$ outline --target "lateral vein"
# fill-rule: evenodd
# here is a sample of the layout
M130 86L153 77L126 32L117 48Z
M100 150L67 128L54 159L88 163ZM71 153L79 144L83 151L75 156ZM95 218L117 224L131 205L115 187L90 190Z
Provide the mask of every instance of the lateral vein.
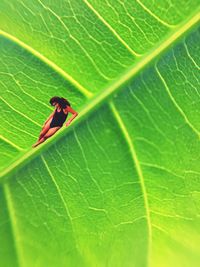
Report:
M91 98L93 94L76 81L74 78L67 73L61 68L53 62L43 55L22 41L10 34L2 30L0 30L0 35L1 35L17 44L22 47L26 50L28 51L36 57L43 61L44 62L58 73L68 81L75 86L75 88L79 90L85 97L90 98Z
M6 182L3 186L3 190L5 198L7 204L7 208L10 219L10 223L12 234L14 245L16 253L17 263L18 266L21 267L23 266L22 261L21 250L19 246L19 242L18 237L20 236L17 229L17 225L16 221L15 214L11 198L11 196L8 184Z
M85 3L95 14L114 35L127 49L128 51L136 57L138 57L142 55L138 53L133 50L120 36L111 26L95 9L94 8L87 0L83 0Z
M70 124L69 130L73 130L73 127L79 123L93 110L97 109L103 100L107 99L113 94L122 88L123 86L149 63L152 61L165 50L175 41L180 37L187 31L197 23L199 22L199 12L193 18L184 25L176 32L170 36L168 40L167 40L159 46L153 51L144 58L125 73L117 80L113 83L107 87L100 93L94 97L86 104L80 112L79 110L79 115L77 119ZM56 141L67 133L64 126L58 133L58 134L53 136L50 140L33 150L33 149L30 150L25 154L8 167L8 168L4 169L0 175L0 184L3 180L3 178L9 176L17 168L18 168L40 153L43 150L48 148L50 144L54 143Z
M170 91L170 90L166 82L158 68L156 64L155 66L155 69L164 86L164 87L166 90L171 100L177 109L184 119L187 124L193 131L198 137L200 140L200 133L191 123L184 112L179 105L175 99Z
M135 165L136 171L138 175L140 181L141 187L143 194L145 210L146 212L147 226L149 234L148 245L147 265L148 267L149 265L150 259L150 255L152 239L152 231L150 215L150 210L148 200L147 193L145 185L143 173L141 168L137 153L136 152L135 148L127 129L120 116L113 102L114 101L109 101L109 105L115 118L118 123L120 129L124 136L128 146L129 147L131 156L133 161Z

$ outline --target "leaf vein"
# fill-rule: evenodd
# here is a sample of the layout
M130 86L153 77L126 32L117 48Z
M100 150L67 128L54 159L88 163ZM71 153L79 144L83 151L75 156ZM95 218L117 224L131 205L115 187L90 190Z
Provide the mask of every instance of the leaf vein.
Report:
M75 236L75 233L72 221L72 219L71 215L67 206L67 204L63 196L60 188L48 165L46 160L45 159L43 155L41 155L41 158L44 164L44 165L48 172L55 187L62 202L66 212L67 216L69 219L69 220L73 234L74 239L76 248L77 248L77 244Z
M106 87L101 93L94 97L88 103L81 111L76 121L72 122L72 126L68 129L72 130L77 123L79 123L87 115L93 110L97 108L101 103L101 102L115 93L126 83L135 75L145 67L149 63L153 60L160 54L176 40L187 31L196 24L199 20L199 15L197 12L194 17L170 36L168 40L167 40L144 58L140 62L135 65L128 71L121 76L114 82ZM24 164L31 158L39 154L42 149L47 148L59 138L63 136L66 132L64 128L59 131L59 133L53 136L46 144L41 145L41 147L29 151L19 159L15 163L11 165L1 173L1 182L3 177L10 175L16 168L20 168Z
M5 136L0 135L0 139L2 139L2 140L10 145L19 151L24 151L24 149L15 144L11 141L4 137Z
M17 110L7 102L4 98L0 97L1 100L12 110L19 114L23 117L30 121L36 125L41 127L42 125L33 120L32 119L21 112Z
M130 150L130 153L132 158L135 165L136 170L139 178L142 191L143 195L144 203L146 214L147 226L149 235L148 242L148 253L147 258L148 264L150 261L150 254L152 239L152 230L151 225L150 210L149 205L147 192L144 180L144 178L141 166L132 140L118 112L114 105L113 101L109 101L110 107L122 132Z
M177 109L184 119L186 123L193 131L197 136L199 140L200 138L200 133L192 124L189 120L186 115L177 102L170 91L170 90L164 78L158 68L157 63L155 66L155 69L163 84L171 100Z
M131 48L130 47L123 39L111 26L94 8L87 0L83 0L85 3L93 12L104 24L114 35L127 49L132 54L137 57L141 56L141 54L137 53Z
M173 28L177 26L176 25L170 24L164 21L156 15L149 9L139 0L136 0L141 7L148 13L157 20L157 21L166 26L169 28Z
M8 33L4 31L0 30L0 35L10 40L26 50L37 58L44 62L47 65L54 70L60 75L68 81L75 86L75 88L81 92L85 97L90 98L91 98L93 94L88 90L85 88L80 84L71 76L61 68L52 61L34 49L17 38Z
M10 220L11 231L13 240L13 244L15 248L17 261L17 265L19 266L23 266L22 261L22 257L23 253L21 253L21 250L19 246L19 239L20 235L17 230L17 225L16 218L12 202L9 187L7 183L5 183L2 188L3 188L3 190L5 198L7 204L7 208Z

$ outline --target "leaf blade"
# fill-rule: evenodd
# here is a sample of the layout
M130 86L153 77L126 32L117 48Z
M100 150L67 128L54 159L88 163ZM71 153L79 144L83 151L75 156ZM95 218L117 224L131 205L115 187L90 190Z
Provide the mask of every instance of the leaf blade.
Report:
M184 266L196 265L199 260L198 242L199 244L198 193L194 191L199 184L199 170L198 157L199 141L193 131L189 128L169 97L150 59L140 68L136 69L134 79L127 82L121 90L115 90L118 85L122 86L126 79L122 78L123 83L116 83L85 108L84 114L88 115L77 121L68 133L55 138L51 144L47 145L47 149L37 151L39 157L33 159L28 157L29 162L17 169L13 169L12 179L4 181L12 193L14 209L17 215L17 227L22 236L20 242L23 252L23 265L34 266L36 260L38 266L44 266L47 262L53 266L58 262L64 267L66 263L72 266L106 266L131 266L135 263L139 266ZM137 166L133 165L132 156L120 129L106 102L112 98L115 109L120 111L121 120L130 136L129 143L137 152L136 165L139 160L144 176L144 184L149 204L149 211L153 232L153 238L151 255L148 260L148 228L146 220L146 209L144 203L144 190L138 176ZM168 52L168 56L163 55L158 64L163 71L166 62L173 62L173 53ZM65 214L64 207L66 202L72 216L75 231L71 235L70 220ZM181 76L178 67L171 70L173 79L178 81ZM187 50L181 49L181 59L191 60ZM197 122L184 104L183 108L197 128ZM52 173L56 180L57 185L51 186L48 173ZM35 209L35 214L39 212L37 217L31 214L29 206ZM47 170L40 157L40 153L48 164ZM193 64L195 65L198 53L194 50ZM58 194L58 186L62 191L63 201ZM189 207L183 209L186 200L190 203ZM196 87L196 82L194 74L191 82ZM78 242L78 250L74 244L74 237ZM195 40L195 34L191 33L191 40ZM172 148L176 141L176 151ZM98 109L92 109L98 103ZM189 89L184 82L184 89ZM195 244L189 243L191 238ZM190 98L185 100L190 104ZM123 255L118 255L118 249ZM68 246L70 240L72 248ZM139 69L144 72L139 74ZM123 246L126 239L126 247ZM115 91L116 95L111 95Z

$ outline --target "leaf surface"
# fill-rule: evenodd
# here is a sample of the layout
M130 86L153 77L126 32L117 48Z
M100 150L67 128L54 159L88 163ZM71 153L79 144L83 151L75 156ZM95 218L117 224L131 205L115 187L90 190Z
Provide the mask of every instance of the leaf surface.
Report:
M198 266L200 261L199 243L200 239L199 214L199 148L200 125L199 120L199 54L198 1L174 1L173 5L164 0L157 9L153 2L135 1L134 3L105 1L59 1L59 5L51 1L17 1L0 2L0 22L1 28L0 47L1 133L1 147L0 230L1 242L0 253L1 259L0 266L42 266L79 266L83 267L126 266L156 266ZM69 128L60 130L57 134L36 150L29 148L37 137L43 122L51 111L47 100L54 95L62 95L68 98L79 115Z

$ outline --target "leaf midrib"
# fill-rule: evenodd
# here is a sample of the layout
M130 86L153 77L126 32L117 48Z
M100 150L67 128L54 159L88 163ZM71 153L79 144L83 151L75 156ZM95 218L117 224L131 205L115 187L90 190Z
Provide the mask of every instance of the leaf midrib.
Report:
M76 120L72 122L72 126L69 129L69 131L72 131L74 127L84 119L88 115L93 111L97 109L102 103L104 101L110 97L119 90L140 71L159 56L185 33L190 30L198 23L199 19L199 12L196 12L191 19L186 22L186 23L181 25L175 32L170 35L168 39L151 51L137 63L132 67L131 67L116 80L111 84L108 85L103 91L98 94L87 103L79 113L79 115ZM0 174L0 183L2 183L6 177L9 177L15 171L19 169L43 151L47 149L51 145L53 144L64 135L69 132L64 131L66 127L63 127L59 132L37 148L29 150L27 153L20 157L13 163L7 168L3 170Z

